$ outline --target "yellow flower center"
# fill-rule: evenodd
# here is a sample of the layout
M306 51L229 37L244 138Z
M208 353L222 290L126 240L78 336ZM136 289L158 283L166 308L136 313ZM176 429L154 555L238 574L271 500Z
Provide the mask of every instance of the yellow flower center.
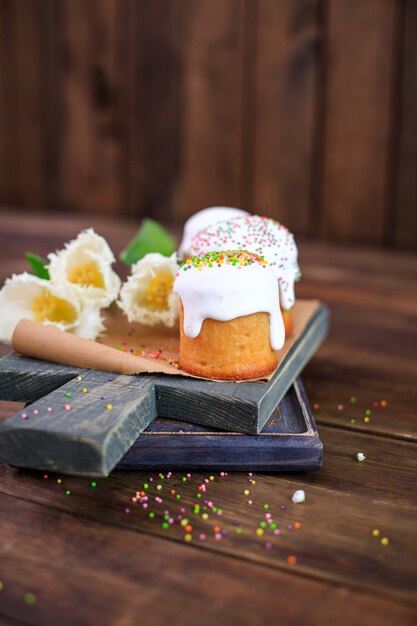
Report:
M72 304L71 304L65 300L53 295L48 289L44 288L39 296L34 299L32 305L32 310L35 322L41 322L48 321L56 323L64 322L70 324L75 322L77 316L77 312Z
M147 302L151 307L160 310L168 309L168 297L172 291L173 281L173 277L168 273L162 272L150 281L147 288L146 297Z
M102 274L97 263L93 261L90 261L79 265L71 269L68 274L68 280L73 283L85 286L91 286L99 288L104 288L104 282Z

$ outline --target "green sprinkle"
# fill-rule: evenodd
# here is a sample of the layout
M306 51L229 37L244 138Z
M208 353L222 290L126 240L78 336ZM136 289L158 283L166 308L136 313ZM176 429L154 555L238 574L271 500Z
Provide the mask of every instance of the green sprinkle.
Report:
M237 529L236 527L236 534L241 535L243 532L242 528L238 527Z
M371 414L371 409L370 411L369 409L365 411L365 415L368 416L372 415Z
M273 530L277 528L277 524L274 522L273 521L270 525L271 529Z
M353 396L350 398L350 402L354 404L355 403L357 402L357 398L354 396Z
M148 483L144 483L143 486L144 489L148 489L149 488L149 484Z
M177 500L181 499L181 495L180 494L176 494L175 497Z
M66 392L65 396L68 398L71 398L72 394L71 392Z
M353 424L357 423L356 422L356 419L354 418L353 418L349 421Z
M162 524L162 528L164 529L168 529L170 525L169 524L168 522L163 522Z
M153 519L155 517L155 513L153 512L149 512L148 517L149 515L149 518Z
M267 524L265 521L261 521L259 525L262 528L266 528Z
M269 509L269 505L268 504L264 504L263 507L266 511L267 510Z
M98 484L94 481L93 481L90 483L91 487L95 488L97 485Z
M66 495L69 495L67 496L71 495L71 491L70 490L66 490Z
M24 599L25 603L29 605L33 605L36 603L37 599L35 594L30 592L29 592L25 594Z

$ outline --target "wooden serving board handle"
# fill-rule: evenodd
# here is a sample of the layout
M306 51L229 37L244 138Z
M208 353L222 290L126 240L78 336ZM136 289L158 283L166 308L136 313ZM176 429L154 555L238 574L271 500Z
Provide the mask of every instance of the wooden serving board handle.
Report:
M178 372L174 367L162 362L155 363L142 357L132 355L90 340L85 339L60 330L52 326L48 326L26 319L21 319L15 328L12 339L13 349L19 354L59 364L85 369L89 369L128 375L144 373L160 373L177 374Z

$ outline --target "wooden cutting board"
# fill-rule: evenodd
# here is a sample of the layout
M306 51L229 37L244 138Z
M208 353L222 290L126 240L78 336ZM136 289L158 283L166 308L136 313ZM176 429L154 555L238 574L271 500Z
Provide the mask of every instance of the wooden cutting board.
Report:
M292 344L282 363L268 383L253 382L241 383L208 381L176 376L151 375L125 376L90 370L82 370L27 358L12 353L0 360L0 399L32 403L27 408L4 422L0 427L0 459L13 465L76 475L99 476L107 475L131 447L142 432L158 416L195 423L218 429L255 435L261 431L295 379L326 336L328 325L328 311L326 305L319 305L301 334Z

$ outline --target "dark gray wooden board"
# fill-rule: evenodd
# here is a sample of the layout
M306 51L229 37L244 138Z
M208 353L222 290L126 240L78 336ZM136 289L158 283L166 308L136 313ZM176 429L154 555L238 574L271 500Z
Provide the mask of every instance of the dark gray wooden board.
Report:
M22 411L5 421L0 427L0 459L13 465L77 475L99 476L108 474L132 445L143 430L159 415L164 417L196 423L219 429L250 434L258 434L297 376L326 336L328 325L328 311L326 305L321 305L310 320L303 333L295 342L272 379L266 384L253 382L243 383L204 381L180 376L144 375L131 377L90 370L80 370L11 354L0 359L0 400L32 402L25 412L29 419L21 419ZM64 409L66 404L72 405L69 410Z
M321 468L323 449L301 380L297 378L270 417L260 434L255 436L221 430L159 417L151 423L137 439L116 467L117 470L190 470L203 469L207 471L259 471L282 472L311 471Z

